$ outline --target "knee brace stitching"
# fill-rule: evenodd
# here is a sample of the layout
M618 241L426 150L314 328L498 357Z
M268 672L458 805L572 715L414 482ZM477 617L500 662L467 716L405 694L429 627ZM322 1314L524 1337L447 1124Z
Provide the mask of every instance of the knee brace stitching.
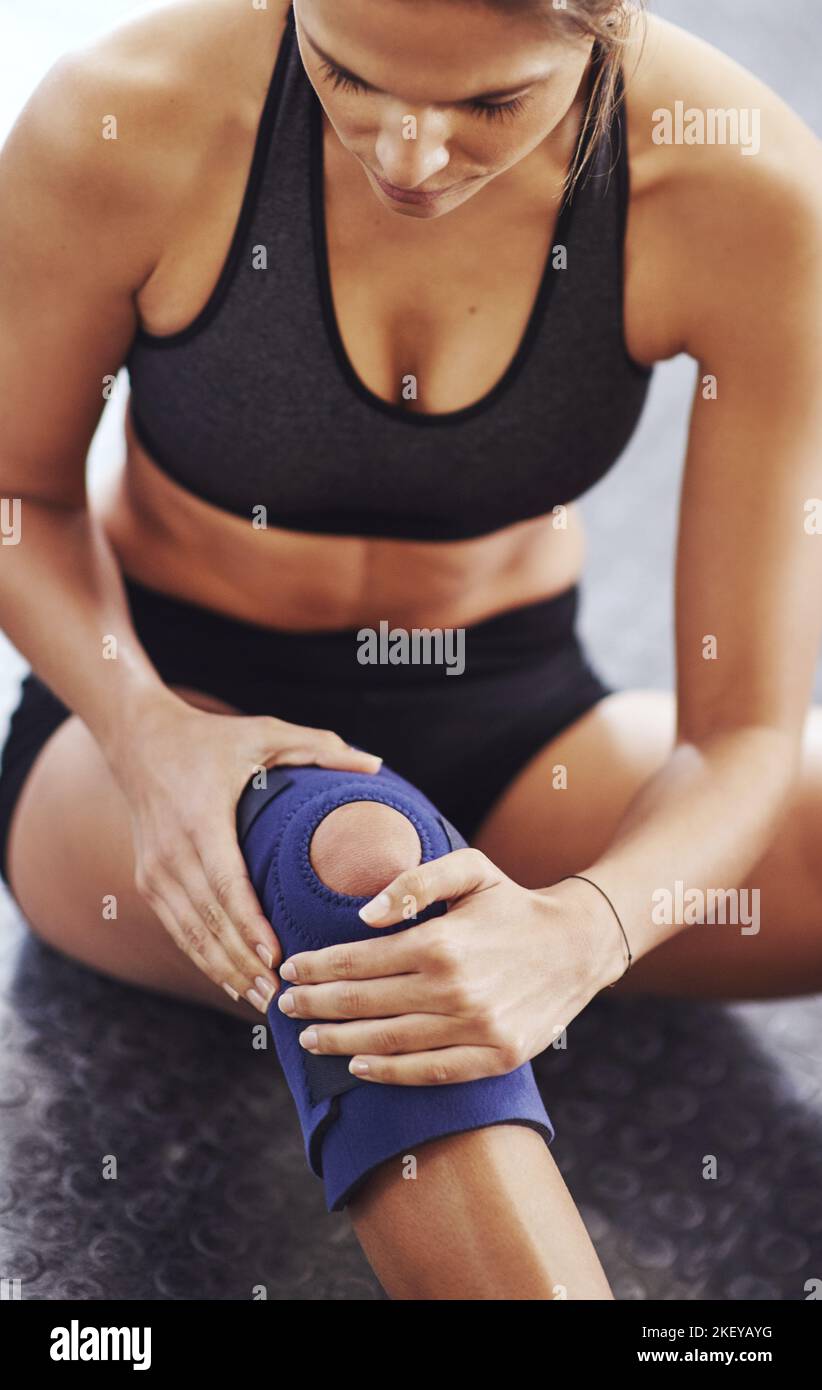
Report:
M354 788L350 787L350 774L340 773L343 783L337 790L321 788L301 795L283 814L281 823L271 841L265 883L271 886L277 911L273 921L275 931L279 921L289 924L290 934L299 938L301 949L323 949L330 942L296 920L278 874L272 884L270 865L279 863L284 841L292 824L304 808L314 803L312 811L301 831L298 843L298 867L301 878L309 892L329 906L353 910L367 901L368 896L341 893L323 884L310 861L310 843L316 828L329 813L342 805L365 801L385 805L405 816L414 827L420 839L423 863L436 856L430 830L408 797L375 784L376 778L358 774L364 780ZM338 1054L314 1055L300 1048L300 1059L309 1093L314 1103L342 1094L356 1086L368 1084L348 1071L349 1057ZM238 806L238 837L242 845L259 815L270 802L295 784L297 775L269 769L265 787L247 786ZM431 806L432 818L440 827L451 850L465 843L452 825ZM445 904L433 904L413 919L416 924L445 913ZM383 935L392 935L407 928L411 923L405 921L383 930ZM352 916L351 931L355 932L360 923ZM264 882L253 885L260 895L264 890ZM296 1025L301 1029L309 1024L302 1020ZM363 932L360 939L369 939Z
M277 906L272 925L287 924L292 942L288 953L295 953L294 938L298 941L297 949L321 949L329 945L328 939L312 931L304 921L297 921L277 871L289 831L306 807L312 806L297 840L297 868L302 882L310 894L330 907L352 911L351 938L367 939L371 932L356 918L356 908L368 900L367 895L349 895L333 890L322 882L310 861L310 843L316 828L333 809L362 800L386 805L404 815L415 828L420 840L423 863L436 856L430 829L402 788L389 790L376 782L376 776L339 772L336 787L313 789L302 794L281 813L280 824L268 843L263 862L264 873L251 876L258 895ZM315 1162L319 1164L319 1145L325 1132L339 1114L339 1097L355 1088L369 1085L347 1069L351 1057L340 1054L315 1055L304 1050L297 1040L297 1057L309 1103L314 1107L329 1101L331 1106L312 1133L311 1141ZM259 816L272 801L301 780L298 771L267 770L266 786L246 785L237 809L238 838L243 846ZM275 1044L285 1028L293 1029L296 1037L308 1024L306 1020L292 1020L280 1012L275 997L267 1013ZM440 826L450 849L465 844L458 832L431 806L431 819ZM445 912L445 903L432 905L414 918L415 925ZM411 923L405 921L383 931L387 936L406 929ZM387 776L400 781L395 774L387 772ZM313 769L318 774L331 770Z
M348 1072L349 1058L336 1054L313 1056L299 1045L299 1035L309 1021L291 1019L280 1011L276 997L268 1008L268 1023L299 1114L309 1168L324 1181L328 1211L341 1209L370 1171L379 1163L427 1139L500 1123L516 1123L536 1128L550 1145L554 1134L529 1064L503 1076L437 1087L371 1084ZM423 863L466 843L452 825L420 791L386 767L374 775L338 772L312 767L267 770L265 788L247 784L236 808L238 836L255 890L289 954L342 941L370 939L375 933L358 919L357 909L368 897L338 893L321 882L310 862L310 838L323 818L339 805L357 801L376 801L400 812L413 823L421 841ZM446 911L446 904L439 902L412 919L381 931L380 935L393 934ZM282 802L265 818L261 812L290 788L295 799L288 807ZM329 925L324 936L312 929L311 920Z

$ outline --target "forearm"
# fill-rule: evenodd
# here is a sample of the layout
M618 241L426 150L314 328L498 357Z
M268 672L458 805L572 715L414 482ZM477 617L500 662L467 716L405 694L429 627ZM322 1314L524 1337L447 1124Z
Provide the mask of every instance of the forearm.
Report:
M139 713L150 704L178 698L166 687L137 639L131 620L118 564L99 522L84 508L57 507L24 497L20 505L20 542L0 545L0 625L37 674L70 709L82 718L107 754L115 747Z
M773 728L748 727L719 734L698 744L680 743L662 768L641 788L627 809L606 851L578 871L592 879L610 898L623 925L634 960L699 920L700 894L744 887L748 874L768 848L795 782L799 760L798 741ZM628 952L607 901L590 885L574 880L562 885L581 903L585 893L596 939L605 953L601 964L612 982L624 970ZM690 889L699 891L690 898L690 912L680 911Z

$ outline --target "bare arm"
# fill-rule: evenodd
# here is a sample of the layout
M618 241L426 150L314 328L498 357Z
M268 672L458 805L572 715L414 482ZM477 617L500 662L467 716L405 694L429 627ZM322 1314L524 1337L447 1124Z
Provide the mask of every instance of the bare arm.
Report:
M0 552L0 619L12 641L65 704L82 718L99 743L128 803L132 822L136 887L182 951L218 986L262 1009L277 983L272 966L281 957L277 938L254 893L236 834L236 804L251 774L282 761L375 772L380 760L348 747L335 733L285 723L272 715L221 716L194 708L164 685L133 630L118 564L101 528L87 507L84 460L102 409L104 381L118 373L136 328L134 296L156 265L164 221L187 191L194 137L179 109L183 58L164 64L162 43L119 59L114 45L61 60L33 95L0 155L0 494L7 526ZM118 117L118 140L103 140L103 120Z
M688 925L651 917L661 892L738 888L768 848L795 783L822 628L822 543L810 524L822 493L822 213L819 144L799 122L770 113L761 165L724 150L723 178L713 198L706 197L697 151L671 207L683 235L671 241L672 283L682 286L683 342L700 365L681 500L676 572L677 732L670 760L636 795L607 850L583 870L614 900L636 958ZM597 939L623 945L607 904L587 885L570 881L563 890L587 895L598 920ZM609 978L616 979L624 966L625 953L614 958ZM705 377L716 378L716 399Z
M136 327L134 294L152 269L158 238L150 188L123 142L103 140L103 116L112 112L114 80L103 78L93 57L71 55L53 67L22 112L0 155L0 494L5 500L7 526L0 553L0 621L12 642L61 699L84 720L106 750L130 724L137 704L177 699L162 682L134 634L117 564L103 531L86 508L85 457L104 404L104 380L119 370ZM117 659L104 659L104 637L117 636ZM119 112L129 104L128 84L120 83ZM132 190L141 180L142 198Z

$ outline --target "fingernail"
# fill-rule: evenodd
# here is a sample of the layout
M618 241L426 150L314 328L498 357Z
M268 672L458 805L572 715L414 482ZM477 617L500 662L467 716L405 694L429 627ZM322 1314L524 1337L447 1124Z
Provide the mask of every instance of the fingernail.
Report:
M255 978L255 984L266 1004L271 1000L275 993L275 988L271 983L263 977L259 976Z
M257 990L252 988L247 991L245 996L252 1004L255 1008L264 1013L266 1012L266 1004L264 1000Z
M223 988L226 992L235 1002L239 1000L239 995L237 991L230 986L227 982L223 982Z
M289 960L284 962L279 971L281 977L291 981L296 980L296 969L292 962Z
M305 1030L300 1034L299 1039L301 1045L305 1048L309 1050L316 1047L318 1042L318 1034L316 1029L312 1027Z
M375 898L363 906L359 911L359 915L364 922L370 923L375 921L386 914L390 908L391 904L390 896L386 893L381 893Z
M269 948L258 942L255 948L259 957L269 969L273 969L273 955Z
M290 991L284 991L280 996L278 1002L278 1006L281 1011L287 1014L293 1014L295 1006Z
M369 1071L369 1064L363 1060L353 1059L349 1065L349 1071L356 1074L363 1074Z

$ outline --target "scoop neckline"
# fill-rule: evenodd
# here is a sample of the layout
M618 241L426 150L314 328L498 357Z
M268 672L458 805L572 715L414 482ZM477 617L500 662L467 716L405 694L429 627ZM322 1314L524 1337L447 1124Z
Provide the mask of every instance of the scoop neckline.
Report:
M527 360L546 314L560 271L553 265L556 245L568 246L576 201L573 189L566 188L547 251L540 280L528 319L510 361L494 385L478 400L453 410L433 413L408 410L399 404L385 400L363 381L351 362L340 331L333 295L329 264L325 196L325 161L321 102L309 82L310 112L309 166L312 239L320 305L328 339L342 376L354 394L366 404L380 413L415 428L427 428L462 423L482 413L496 403L513 384ZM604 55L597 40L588 72L587 93L581 133L583 152L587 152L593 126L591 100L595 76Z

